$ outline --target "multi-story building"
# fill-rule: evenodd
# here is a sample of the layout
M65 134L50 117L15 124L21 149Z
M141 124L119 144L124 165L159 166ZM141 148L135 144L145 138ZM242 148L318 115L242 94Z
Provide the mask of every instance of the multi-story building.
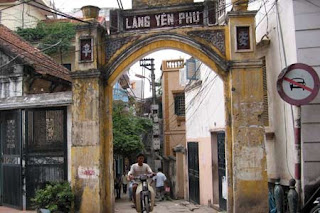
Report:
M187 158L185 176L187 177L186 188L189 199L197 203L205 205L210 204L215 207L226 210L226 197L227 185L225 159L225 106L223 82L217 74L200 61L192 57L186 61L186 66L180 70L180 84L185 86L185 103L186 125L186 142L183 146L187 148Z
M163 124L163 156L167 159L165 162L164 168L170 180L173 191L173 197L184 198L184 184L185 180L184 171L184 155L179 152L176 152L178 147L184 147L185 141L185 95L184 86L179 85L179 69L183 68L184 64L184 59L179 59L177 60L166 60L162 62L161 71L162 69L162 102Z
M27 2L22 1L12 0L0 0L0 24L7 26L10 30L15 30L18 28L32 28L37 25L39 21L48 19L55 16L50 12L44 11L49 9L45 7L54 7L50 0L30 1L25 1ZM44 8L45 10L39 9Z

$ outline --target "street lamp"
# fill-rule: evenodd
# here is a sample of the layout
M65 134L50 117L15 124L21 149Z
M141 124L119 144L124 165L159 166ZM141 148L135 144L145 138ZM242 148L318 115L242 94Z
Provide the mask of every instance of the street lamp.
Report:
M139 78L146 79L149 81L151 88L152 86L152 80L149 80L151 79L147 77L139 74L135 74L135 76ZM161 83L157 82L153 83L155 84L155 87L161 86Z
M135 76L139 78L143 78L147 79L150 83L151 86L152 84L152 83L150 79L145 76L139 74L135 74Z

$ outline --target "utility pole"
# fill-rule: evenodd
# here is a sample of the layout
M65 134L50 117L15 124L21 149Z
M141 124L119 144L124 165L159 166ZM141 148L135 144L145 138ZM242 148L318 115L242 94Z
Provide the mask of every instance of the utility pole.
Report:
M152 104L156 104L156 96L155 79L155 75L154 70L155 72L154 63L154 59L152 58L147 58L145 59L141 59L140 62L140 66L144 67L149 70L151 71L151 80L152 96Z
M153 123L153 133L151 149L151 156L152 160L151 164L151 168L155 169L155 163L156 157L155 152L158 152L160 149L160 131L158 114L159 108L157 104L156 103L156 94L155 79L155 75L154 70L155 72L154 64L154 60L155 59L151 58L140 59L140 66L144 67L149 70L151 71L151 78L152 96L152 100L151 111Z

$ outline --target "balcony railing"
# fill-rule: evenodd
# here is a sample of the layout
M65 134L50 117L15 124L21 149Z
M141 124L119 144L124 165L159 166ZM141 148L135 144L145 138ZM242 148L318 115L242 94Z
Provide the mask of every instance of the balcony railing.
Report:
M184 59L177 59L175 60L167 60L163 61L162 66L162 70L173 70L182 69L184 66Z

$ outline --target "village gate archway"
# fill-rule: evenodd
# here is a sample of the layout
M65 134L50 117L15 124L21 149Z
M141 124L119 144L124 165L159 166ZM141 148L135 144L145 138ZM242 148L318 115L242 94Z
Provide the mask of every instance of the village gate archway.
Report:
M228 190L228 212L264 212L268 209L267 194L266 156L264 146L264 129L262 124L261 115L263 111L262 62L255 59L254 12L246 11L246 7L234 5L234 11L228 14L228 24L223 26L216 25L215 14L215 1L206 1L202 3L195 3L153 9L122 11L111 12L111 35L105 37L105 30L92 19L92 24L78 27L76 37L76 68L72 75L73 81L72 134L71 163L73 188L76 194L76 207L80 208L80 212L114 212L113 181L112 111L112 87L123 71L140 58L152 52L167 48L180 50L197 58L207 65L219 75L224 82L225 94L226 124L226 151ZM165 33L158 27L162 24L166 29ZM143 17L139 20L134 24L136 17ZM191 18L185 19L189 13ZM165 21L160 17L164 14Z

